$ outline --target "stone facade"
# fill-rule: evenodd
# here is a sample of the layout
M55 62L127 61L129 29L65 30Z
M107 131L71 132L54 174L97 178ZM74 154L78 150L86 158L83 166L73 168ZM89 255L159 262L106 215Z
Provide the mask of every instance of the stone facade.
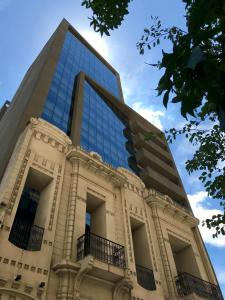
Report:
M216 279L198 230L198 221L190 211L174 203L171 198L152 189L147 189L141 179L126 169L120 168L115 169L102 161L100 156L94 152L88 153L78 146L74 146L68 136L54 126L39 118L31 118L29 123L18 139L0 187L0 300L19 299L98 300L122 300L179 299L175 279L179 272L186 272L217 286ZM37 224L44 229L40 251L23 250L8 240L24 186L29 175L42 188L41 197L41 207L38 206ZM125 263L124 267L118 266L115 252L111 256L112 261L108 262L97 258L91 252L77 260L77 241L85 232L85 218L87 207L97 221L93 225L94 234L109 242L124 246L123 259ZM144 288L137 278L138 263L153 271L155 287L151 290ZM192 294L182 299L205 299Z

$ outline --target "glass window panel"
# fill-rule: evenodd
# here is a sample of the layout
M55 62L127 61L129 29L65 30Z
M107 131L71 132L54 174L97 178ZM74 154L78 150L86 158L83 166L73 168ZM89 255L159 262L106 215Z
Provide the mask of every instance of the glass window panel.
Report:
M71 116L70 111L72 111L73 105L73 100L72 93L76 76L81 71L85 71L85 73L99 83L107 90L119 99L119 91L117 79L114 73L97 57L71 33L67 32L63 47L61 51L60 56L52 82L44 107L42 115L43 118L60 128L68 134L70 133ZM85 135L87 135L86 139L82 138L87 148L91 149L87 138L92 137L92 145L95 145L97 139L101 148L103 153L106 138L109 133L110 126L112 129L111 135L115 135L116 130L120 136L124 127L123 122L120 126L121 130L117 130L117 122L121 122L98 94L93 89L86 81L83 89L85 89L82 122L85 123ZM127 140L123 137L118 138L113 138L116 143L123 143ZM108 120L113 120L109 125ZM113 142L108 139L108 143ZM116 121L113 121L116 116ZM98 133L96 138L97 131Z
M87 99L87 94L91 95L90 96L90 101L91 105L88 105L86 100L84 100L83 105L82 125L82 129L81 136L81 146L89 151L96 151L103 157L104 161L116 167L121 166L128 168L128 159L130 155L125 146L127 139L124 135L124 130L126 126L113 110L108 106L108 105L105 99L98 94L87 82L85 82L84 89L84 99ZM89 113L90 117L88 119L87 114ZM101 108L101 113L99 113L99 108ZM89 131L86 129L89 128Z

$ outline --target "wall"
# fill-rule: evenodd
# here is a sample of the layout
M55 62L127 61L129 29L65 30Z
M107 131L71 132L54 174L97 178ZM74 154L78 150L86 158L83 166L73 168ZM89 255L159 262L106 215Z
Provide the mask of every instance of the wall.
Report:
M185 210L176 206L170 198L152 189L146 189L142 181L129 171L122 168L113 169L110 165L105 164L96 156L73 146L67 136L55 127L40 119L31 119L30 123L22 134L16 146L0 189L6 208L1 207L3 227L0 231L0 294L16 295L17 299L80 299L103 300L107 299L118 300L179 299L176 288L175 279L177 273L171 246L170 235L183 242L192 246L193 252L184 253L186 261L184 262L182 256L178 263L188 272L186 260L196 261L196 265L199 271L199 277L216 285L216 279L199 238L192 230L198 225L198 220ZM8 237L27 175L30 168L34 169L52 178L49 184L43 192L43 199L48 202L39 221L45 223L45 228L42 244L41 251L23 251L9 242ZM97 223L97 232L105 238L124 247L126 264L125 269L95 259L91 256L87 256L77 262L77 239L84 234L86 206L90 195L102 204L95 210L96 220L100 218L102 222ZM135 223L143 225L134 231L134 237L138 234L136 249L141 252L135 255L141 258L138 262L153 270L157 290L149 291L140 286L137 281L132 238L132 227ZM19 272L23 276L20 282L13 281L14 276ZM41 281L45 283L44 289L39 287Z

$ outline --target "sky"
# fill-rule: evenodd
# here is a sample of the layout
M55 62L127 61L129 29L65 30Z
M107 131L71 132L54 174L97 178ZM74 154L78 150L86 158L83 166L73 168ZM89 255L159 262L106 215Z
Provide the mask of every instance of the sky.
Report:
M140 56L135 46L142 34L144 28L151 24L150 16L159 16L163 25L168 26L175 25L185 29L184 6L181 0L141 0L133 0L129 7L130 13L120 28L111 33L110 37L101 37L90 28L88 17L92 13L81 6L81 0L0 0L0 108L6 99L11 100L26 71L63 18L65 18L87 39L100 54L107 59L120 74L125 101L130 106L149 121L162 130L174 127L181 128L185 121L179 114L179 104L170 104L168 110L163 107L161 98L156 96L155 89L162 73L147 64L156 63L161 56L161 47L146 52L144 56ZM220 208L217 201L209 198L198 178L198 174L194 173L190 177L185 169L185 161L192 157L194 149L184 138L179 138L171 147L176 164L195 215L201 221L219 212ZM225 295L225 236L217 239L212 239L212 232L200 225L200 229L224 295ZM170 51L170 46L165 42L161 45L165 51Z

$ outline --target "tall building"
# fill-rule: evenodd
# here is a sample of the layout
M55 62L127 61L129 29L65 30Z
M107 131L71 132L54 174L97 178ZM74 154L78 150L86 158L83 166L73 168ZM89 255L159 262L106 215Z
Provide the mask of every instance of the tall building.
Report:
M200 235L198 228L199 221L194 217L166 140L158 129L144 119L124 103L119 74L116 70L97 53L67 21L63 20L43 49L26 74L11 103L7 103L0 112L0 179L0 299L57 300L107 300L208 299L219 300L223 299L217 280ZM145 132L154 132L154 137L147 142L144 137Z

